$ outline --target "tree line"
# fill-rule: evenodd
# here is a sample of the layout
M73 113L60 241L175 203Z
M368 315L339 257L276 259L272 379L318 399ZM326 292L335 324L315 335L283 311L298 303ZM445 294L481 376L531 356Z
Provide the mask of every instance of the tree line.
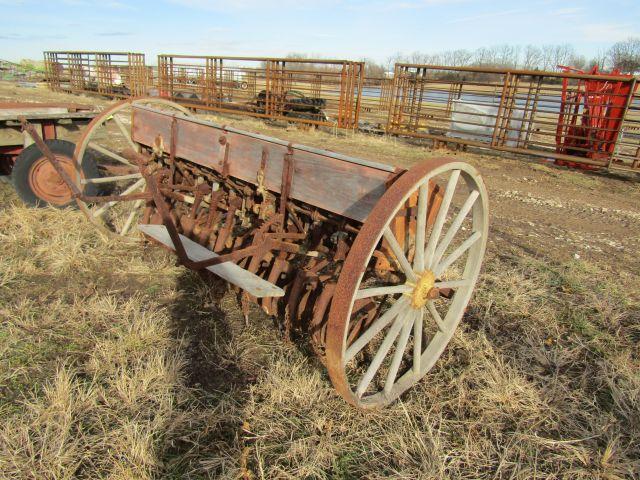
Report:
M366 75L371 78L382 77L388 72L392 72L395 63L404 63L438 65L460 67L466 66L534 70L556 70L558 65L570 66L582 70L590 70L595 66L602 70L617 69L624 73L636 74L640 72L640 38L631 38L614 44L608 49L601 50L595 56L588 58L581 54L570 44L559 44L538 46L534 45L521 46L505 44L491 47L482 47L475 50L458 49L434 53L415 52L409 55L399 52L390 56L383 64L364 57L366 64Z

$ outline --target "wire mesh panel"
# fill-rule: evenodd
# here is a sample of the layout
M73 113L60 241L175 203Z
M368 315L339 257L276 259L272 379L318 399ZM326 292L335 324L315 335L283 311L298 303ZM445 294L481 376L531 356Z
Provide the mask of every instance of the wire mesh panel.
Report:
M195 56L172 55L160 55L158 59L160 95L192 108L246 114L260 117L347 128L357 128L364 68L362 63L336 60Z
M103 95L115 97L123 97L145 95L148 90L148 71L145 65L145 57L142 53L105 52L57 51L55 52L44 52L45 68L49 88L55 91L69 91L75 93L97 93Z
M553 158L560 162L617 168L637 168L635 147L638 143L638 99L634 94L637 82L631 76L514 70L504 70L483 68L396 64L388 118L386 129L388 133L412 136Z

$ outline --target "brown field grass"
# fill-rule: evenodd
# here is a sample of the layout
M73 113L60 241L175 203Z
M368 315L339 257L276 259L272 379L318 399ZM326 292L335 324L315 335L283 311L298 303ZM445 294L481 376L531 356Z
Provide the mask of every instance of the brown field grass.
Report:
M197 275L175 266L175 258L158 248L103 240L78 211L24 208L7 184L0 185L0 479L286 478L365 479L627 479L640 477L640 288L638 182L564 170L551 166L458 151L457 155L481 169L491 196L491 236L481 278L459 330L435 368L397 403L382 411L362 412L351 408L335 394L323 366L301 346L283 341L275 321L254 308L246 328L234 294L222 283L205 284ZM277 128L255 120L214 117L219 122L367 158L408 166L423 158L443 154L396 139Z
M0 220L0 316L0 372L2 424L0 428L0 478L336 478L632 478L640 472L640 387L638 349L640 311L637 298L627 294L616 273L579 260L553 266L509 249L490 248L483 277L460 329L435 370L390 409L367 413L351 408L335 395L321 364L295 346L282 341L272 321L256 310L245 329L233 295L222 285L204 285L198 277L174 266L171 255L157 249L104 241L89 227L79 212L23 208L6 185L2 185Z

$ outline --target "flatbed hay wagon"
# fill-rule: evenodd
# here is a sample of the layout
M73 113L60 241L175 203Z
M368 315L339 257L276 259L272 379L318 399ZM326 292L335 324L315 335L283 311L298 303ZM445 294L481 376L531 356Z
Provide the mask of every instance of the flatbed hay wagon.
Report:
M87 125L97 113L91 106L71 103L0 102L0 176L11 179L16 192L23 201L30 205L51 205L59 207L73 203L72 192L63 182L51 164L33 142L30 136L24 134L21 127L23 119L30 122L57 157L61 166L69 173L74 173L73 159L74 144L68 141L59 139L59 127L73 129ZM84 165L85 169L91 168L90 163L88 159ZM92 170L89 174L96 172Z
M176 252L180 263L203 274L220 276L236 288L245 317L252 302L280 320L285 335L307 338L327 368L335 389L349 403L366 409L388 404L421 379L432 368L454 334L473 292L481 266L488 235L487 191L476 169L465 163L446 158L428 159L407 170L297 144L200 120L166 101L130 100L116 104L93 120L78 143L75 152L78 172L90 152L101 173L94 178L68 177L79 205L93 223L108 234L136 238L141 231L146 238ZM107 188L94 197L82 193L82 185L97 184ZM122 142L115 142L114 133L122 134Z

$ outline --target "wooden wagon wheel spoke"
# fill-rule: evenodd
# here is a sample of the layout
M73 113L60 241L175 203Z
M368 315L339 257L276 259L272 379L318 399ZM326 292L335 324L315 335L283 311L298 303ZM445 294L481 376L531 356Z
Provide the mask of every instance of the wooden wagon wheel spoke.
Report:
M427 247L424 255L429 264L433 256L437 241L438 240L447 217L447 215L460 174L460 170L453 170L449 178L441 205L431 233Z
M435 282L434 287L438 289L455 289L468 286L472 283L470 280L466 280L462 280L442 281L441 282L437 281Z
M145 182L136 166L124 156L123 151L128 150L141 151L144 147L136 142L133 135L133 107L138 105L171 110L172 113L178 112L185 115L191 115L184 107L160 98L143 98L122 101L105 110L90 123L77 145L74 155L77 164L83 162L87 155L96 159L100 176L77 180L82 184L92 184L100 186L102 195L117 195L122 196L145 190ZM105 233L124 237L135 232L134 226L145 204L144 200L136 199L134 200L118 200L102 203L88 204L78 200L80 207L91 221Z
M119 203L118 201L111 201L104 204L92 212L92 216L95 218L102 216L108 209ZM145 180L140 178L139 180L120 193L123 195L127 195L133 193L137 190L143 189L145 185Z
M438 245L436 249L430 266L437 265L442 256L459 230L461 226L480 194L477 190L473 190L465 202L445 235Z
M413 364L412 368L414 375L419 375L420 371L422 354L422 345L423 329L424 313L424 309L420 309L417 314L414 324L413 335L414 340L413 349L413 358L412 356Z
M81 182L83 184L96 184L116 182L124 180L137 179L141 178L141 173L133 173L131 174L123 175L107 177L101 177L86 179L82 179Z
M433 301L429 301L426 305L427 310L432 318L436 324L440 332L445 332L446 328L443 320L441 316L437 310Z
M399 336L394 354L386 378L384 386L384 392L388 395L395 382L406 347L417 316L417 312L407 312L407 317L404 322L401 332Z
M378 371L382 363L400 332L401 328L407 323L407 317L410 316L410 312L402 312L405 314L397 316L394 322L388 332L365 373L360 380L356 389L356 396L361 397L373 379L373 378Z
M416 281L417 277L402 248L398 242L395 236L387 224L383 233L384 238L387 242L392 251L396 258L403 272L409 280Z
M410 291L414 288L408 284L401 284L399 285L395 285L380 287L367 288L359 290L356 295L355 299L369 298L371 297L387 295L399 293L405 293Z
M393 321L397 318L398 314L405 311L408 305L408 301L402 298L394 303L382 316L378 317L370 327L355 341L347 348L343 360L345 364L350 360L365 347L367 343Z
M414 269L419 272L423 271L425 267L424 257L425 251L425 240L427 224L428 202L428 196L429 192L428 187L428 181L419 187L418 202L418 207L416 227L415 253L414 262Z
M466 252L475 243L482 238L482 234L479 232L475 232L466 240L447 257L434 268L435 275L440 276L443 272Z
M89 142L88 144L90 148L99 152L119 162L129 166L134 167L133 164L123 157L101 146L94 142Z
M144 200L137 200L134 205L120 233L121 236L125 236L129 231L135 219L136 214L138 214L140 207L144 204Z
M113 114L112 118L118 128L119 129L131 148L135 151L137 151L139 147L132 139L132 134L131 129L127 129L122 122L118 114Z
M443 159L427 161L403 174L389 189L374 208L354 241L339 278L330 312L327 333L327 364L332 381L341 395L350 402L361 407L374 407L388 404L421 378L432 368L452 337L462 317L478 277L486 245L488 226L487 194L483 182L474 168L463 163ZM372 260L385 255L383 249L388 249L395 258L400 275L385 276L384 271L370 267ZM364 323L362 314L353 304L364 299L375 302L377 317ZM407 219L409 227L400 233L401 242L390 227L399 213ZM410 198L413 203L417 208L406 209ZM408 258L412 248L414 252L411 264ZM430 190L440 197L429 196Z

